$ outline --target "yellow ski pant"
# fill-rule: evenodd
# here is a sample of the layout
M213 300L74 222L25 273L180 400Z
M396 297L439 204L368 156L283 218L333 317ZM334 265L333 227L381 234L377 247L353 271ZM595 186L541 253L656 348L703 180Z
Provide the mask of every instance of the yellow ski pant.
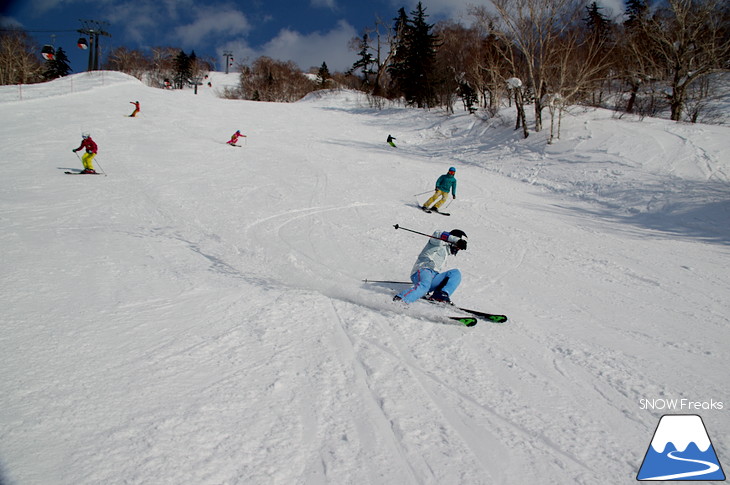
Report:
M431 208L431 204L440 198L433 206L437 209L441 207L445 203L448 198L448 192L444 192L437 189L434 194L424 203L424 207Z
M88 153L88 152L83 155L82 154L81 160L83 165L85 169L88 169L93 170L93 160L96 154L94 153Z

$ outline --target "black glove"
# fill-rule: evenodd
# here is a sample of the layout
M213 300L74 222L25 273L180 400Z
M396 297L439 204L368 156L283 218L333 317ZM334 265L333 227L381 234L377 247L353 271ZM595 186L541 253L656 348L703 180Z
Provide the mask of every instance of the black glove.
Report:
M463 239L459 239L456 244L456 247L461 250L466 250L467 246L467 241Z
M77 149L73 149L72 152L76 153L77 151Z

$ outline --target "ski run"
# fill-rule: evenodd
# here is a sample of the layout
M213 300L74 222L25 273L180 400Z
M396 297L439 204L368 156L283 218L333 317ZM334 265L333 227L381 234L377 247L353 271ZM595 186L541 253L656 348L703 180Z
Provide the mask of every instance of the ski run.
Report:
M514 108L506 107L495 117L413 109L393 104L374 110L362 94L348 91L319 91L294 104L274 104L219 99L215 93L237 76L211 73L212 89L173 91L150 88L123 74L105 71L75 75L42 85L0 87L2 183L0 193L2 331L0 335L0 479L1 485L224 484L632 484L662 414L700 414L726 471L730 465L728 346L730 337L730 129L727 125L687 124L649 118L641 120L600 109L572 108L562 121L561 139L547 145L548 129L523 140L514 128ZM458 228L469 234L469 249L449 258L448 268L460 268L464 279L452 298L458 306L509 315L507 324L481 323L472 328L433 322L442 310L424 302L407 306L391 301L399 287L368 284L362 280L405 281L426 238L392 228L396 223L427 233ZM413 208L414 195L429 191L449 166L456 166L459 192L444 219ZM94 167L106 177L66 177L64 172L83 168L74 153L83 132L90 132L100 149ZM690 409L649 408L641 403L665 399L699 404ZM225 143L237 129L248 136L242 150L230 150ZM129 100L139 100L144 109L136 118L127 117ZM397 150L385 142L389 133L398 138Z

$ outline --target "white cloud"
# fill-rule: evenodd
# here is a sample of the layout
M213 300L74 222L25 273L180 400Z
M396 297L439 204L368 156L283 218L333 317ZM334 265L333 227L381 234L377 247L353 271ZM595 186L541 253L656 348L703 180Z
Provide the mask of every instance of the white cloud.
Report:
M229 50L234 53L236 63L243 62L250 64L259 57L264 56L283 61L292 61L303 70L321 66L322 62L326 62L330 71L344 71L350 68L355 61L355 53L348 48L349 41L358 34L355 28L342 19L332 30L324 33L316 32L308 34L304 34L288 29L281 30L276 37L260 47L252 48L247 42L240 40L226 43L218 50L219 55L225 50Z
M143 46L150 32L154 32L154 29L158 28L156 20L160 14L155 6L151 4L140 3L130 3L120 4L110 10L106 17L112 25L119 25L123 26L125 37L124 41L128 39Z
M46 12L55 8L60 7L64 4L68 4L69 2L65 0L31 0L30 3L33 11L38 15L46 13Z
M601 11L604 15L610 19L615 20L618 24L624 21L623 15L625 11L625 5L623 0L604 0L596 2L603 10Z
M447 18L457 21L462 20L468 17L467 13L469 8L474 5L490 5L489 0L480 1L476 0L420 0L427 16L426 22L433 24L439 20ZM410 16L413 11L415 11L419 0L409 0L403 3L393 2L394 12L393 18L399 8L404 7L406 13Z
M2 16L0 14L0 25L4 28L22 28L23 26L21 22L12 17Z
M185 46L193 46L198 45L209 35L218 35L223 34L231 36L244 35L248 33L251 29L251 25L245 16L239 11L232 9L227 9L216 8L197 11L195 20L190 24L178 26L175 30L175 37Z

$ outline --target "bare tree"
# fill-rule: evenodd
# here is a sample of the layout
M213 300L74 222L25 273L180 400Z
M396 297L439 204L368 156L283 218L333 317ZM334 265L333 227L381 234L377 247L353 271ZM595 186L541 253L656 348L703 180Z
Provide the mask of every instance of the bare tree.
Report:
M44 68L37 54L38 49L26 32L19 30L9 30L0 32L0 85L33 83L43 81L42 75Z
M306 77L292 61L286 62L278 61L262 55L250 66L243 66L241 76L241 91L246 99L261 101L282 102L291 102L296 101L317 88L316 83Z
M173 47L155 47L151 49L152 54L151 59L151 69L149 73L149 83L153 86L162 88L171 83L174 76L174 60L181 50Z
M377 67L373 87L372 95L377 96L381 96L387 92L387 85L389 81L387 71L387 67L390 63L395 50L395 35L392 28L386 24L378 17L376 19L374 32L376 37L375 42L376 55L375 60Z
M510 100L514 93L508 79L518 79L521 74L517 66L515 50L511 41L496 27L499 20L484 7L470 7L470 13L476 20L475 24L479 31L479 54L476 58L478 62L473 66L472 71L467 74L467 78L474 83L481 95L484 107L495 113L499 108L499 102L507 90L507 96Z
M130 50L125 47L117 47L109 55L105 64L105 69L115 70L123 72L143 81L145 74L149 72L152 66L151 60L141 50Z
M558 40L579 21L586 5L586 0L490 0L497 12L499 20L499 30L494 31L504 38L505 44L513 43L522 58L525 72L522 77L532 91L534 97L535 131L542 130L542 111L548 90L549 74L552 59L556 57L554 50L558 48Z
M605 78L613 56L613 45L606 36L589 34L582 26L576 25L558 38L553 39L545 71L545 79L549 88L545 98L551 117L551 127L548 143L552 143L555 137L560 138L560 124L564 110L569 106L579 101L588 101L591 95L600 85ZM557 128L555 125L557 115Z
M449 110L457 93L465 102L465 109L472 111L477 106L471 107L472 103L468 101L473 92L475 97L480 94L484 97L485 92L490 92L489 101L490 105L495 99L493 85L485 80L484 73L497 74L495 69L484 70L483 65L485 54L485 39L481 30L476 27L468 28L452 22L442 22L436 25L435 32L439 37L440 45L436 54L436 66L440 73L439 77L440 81L439 90L442 102Z
M521 80L513 77L506 80L507 90L514 96L514 100L517 112L515 130L522 127L523 131L523 137L528 138L529 134L526 123L526 119L524 107L523 84Z
M719 0L668 0L666 7L662 8L641 24L643 44L632 43L631 49L638 65L644 69L643 75L649 77L663 72L670 89L667 95L671 111L670 119L677 121L681 121L688 90L692 83L712 73L730 69L730 36L726 3Z

